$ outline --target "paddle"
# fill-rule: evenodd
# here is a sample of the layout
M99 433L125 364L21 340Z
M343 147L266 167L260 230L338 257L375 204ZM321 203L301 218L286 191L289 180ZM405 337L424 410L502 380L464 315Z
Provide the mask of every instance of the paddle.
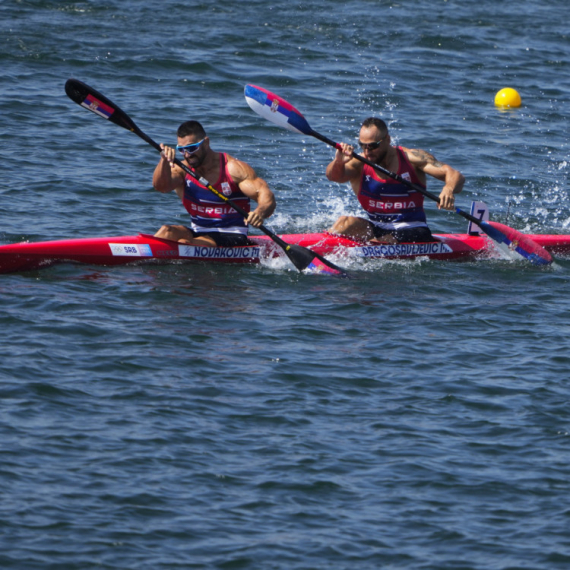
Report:
M75 79L70 79L66 82L65 89L66 93L73 101L100 116L134 133L152 146L158 151L162 151L161 146L143 132L126 113L106 97L94 89L82 82ZM302 246L287 243L264 226L262 225L258 228L280 246L296 268L300 271L308 269L314 272L344 277L348 277L347 273L320 255ZM173 161L186 172L208 188L215 195L233 208L245 218L249 216L247 212L232 200L222 194L204 179L199 177L196 173L176 157Z
M268 90L252 85L245 85L245 97L248 104L255 112L270 121L293 132L308 135L316 138L337 149L341 149L340 144L313 130L300 112L288 102ZM514 253L519 257L527 260L536 265L543 265L552 263L552 257L548 251L524 234L512 228L496 222L485 222L456 207L455 212L470 221L478 225L484 233L490 237L498 246L510 256ZM353 152L351 156L393 179L398 181L439 203L439 197L423 188L380 166Z

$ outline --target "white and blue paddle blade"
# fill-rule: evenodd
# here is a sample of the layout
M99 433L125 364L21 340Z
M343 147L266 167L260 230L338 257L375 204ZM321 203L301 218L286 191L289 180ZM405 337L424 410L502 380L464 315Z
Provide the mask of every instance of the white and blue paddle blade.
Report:
M300 112L294 107L286 101L270 91L254 85L246 85L244 92L246 100L251 109L261 116L279 126L300 134L312 135L312 130L308 123Z
M527 260L536 265L548 265L552 263L553 259L550 253L540 245L527 236L518 231L503 224L495 222L490 222L486 223L481 221L479 224L482 230L495 241L499 248L512 259L515 258Z

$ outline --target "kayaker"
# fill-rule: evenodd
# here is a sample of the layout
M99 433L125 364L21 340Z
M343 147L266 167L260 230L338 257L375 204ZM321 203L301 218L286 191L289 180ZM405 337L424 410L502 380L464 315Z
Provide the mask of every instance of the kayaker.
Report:
M167 193L175 190L191 217L190 226L180 225L163 225L154 236L193 245L214 245L226 247L248 244L248 225L258 227L275 211L275 197L265 181L257 175L252 167L228 154L212 150L209 138L200 122L191 120L181 124L177 131L178 142L177 149L161 144L161 158L153 173L153 186L158 192ZM208 182L217 190L249 213L245 220L238 212L208 189L206 184L202 184L173 163L177 151L186 164L195 171L198 177ZM257 207L250 212L250 199L257 203Z
M340 143L343 150L337 150L333 161L327 166L326 175L329 180L340 183L350 182L361 205L368 214L368 219L352 216L341 216L330 229L330 233L344 235L360 240L384 243L417 242L435 241L427 224L423 206L424 195L400 182L386 177L367 165L351 157L354 147L345 143ZM437 160L433 155L423 150L392 146L386 123L378 118L368 118L362 124L359 136L359 145L365 158L413 183L426 189L426 173L445 183L439 196L440 200L438 208L454 210L454 195L461 192L465 180L462 174L450 166Z

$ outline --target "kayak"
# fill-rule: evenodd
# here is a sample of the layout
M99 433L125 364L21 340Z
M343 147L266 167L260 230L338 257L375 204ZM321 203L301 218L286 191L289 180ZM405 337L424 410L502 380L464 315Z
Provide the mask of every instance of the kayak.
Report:
M268 236L250 236L250 243L244 246L226 247L188 245L142 233L137 235L73 239L30 243L25 242L0 246L0 274L41 269L57 263L72 262L84 264L110 266L147 263L185 263L190 262L238 264L255 263L283 255L283 251ZM348 238L325 233L289 234L279 236L287 243L300 245L324 256L334 255L341 259L356 258L381 259L404 259L427 258L437 260L462 260L491 257L496 255L491 241L486 236L467 234L433 234L437 241L426 243L379 244L358 242ZM570 235L538 235L528 236L551 253L561 255L570 254Z

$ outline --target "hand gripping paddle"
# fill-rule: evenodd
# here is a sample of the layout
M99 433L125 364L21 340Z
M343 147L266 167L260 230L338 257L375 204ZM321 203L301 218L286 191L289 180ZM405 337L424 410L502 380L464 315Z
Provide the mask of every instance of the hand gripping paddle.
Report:
M65 91L71 100L100 116L134 133L161 153L162 148L158 144L141 130L127 114L111 101L99 92L82 82L75 79L70 79L66 82ZM317 273L321 273L344 277L349 276L345 271L320 255L304 247L294 244L289 244L276 235L263 225L258 228L280 246L291 261L300 272L307 269ZM188 174L201 182L214 194L246 218L248 213L237 204L214 188L211 184L201 178L191 169L176 157L173 161Z
M271 122L296 133L308 135L316 138L337 149L341 149L340 144L313 130L300 112L288 102L268 90L252 85L245 85L245 97L248 104L254 111ZM502 224L494 222L484 222L456 207L455 212L470 221L478 225L484 233L492 239L502 251L510 257L514 256L529 261L536 265L546 265L552 263L552 257L548 251L521 232ZM421 193L434 201L439 202L439 197L417 185L353 152L351 156L393 179Z

